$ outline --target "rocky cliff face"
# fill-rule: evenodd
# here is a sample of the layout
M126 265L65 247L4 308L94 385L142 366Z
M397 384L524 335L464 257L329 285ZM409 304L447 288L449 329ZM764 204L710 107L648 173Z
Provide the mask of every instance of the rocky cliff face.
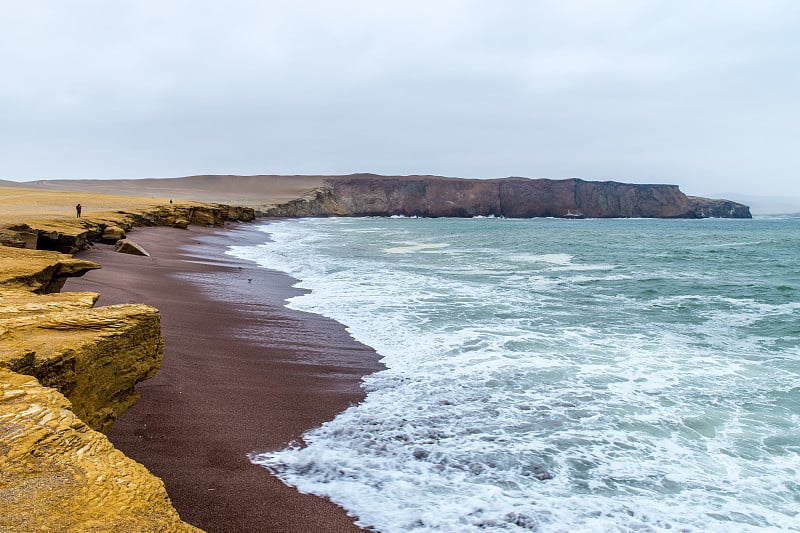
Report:
M697 218L751 218L752 216L748 206L728 200L719 200L689 196L688 199Z
M166 225L185 227L187 223L221 225L227 220L253 220L253 209L220 205L171 205L89 219L31 220L1 228L0 239L13 246L0 246L0 503L0 531L28 532L51 531L200 531L182 521L171 504L162 482L140 465L115 449L102 433L138 398L134 385L152 376L160 366L163 349L159 311L149 306L129 304L95 308L97 293L58 293L67 278L101 266L57 252L30 248L77 250L95 241L114 241L135 225Z
M70 399L75 414L95 430L104 431L109 429L114 420L139 397L134 388L136 383L152 376L160 365L163 348L158 310L145 305L123 305L92 308L98 296L93 293L71 293L47 295L31 299L30 295L13 291L4 291L0 303L0 367L23 374L35 376L42 385L55 388Z
M162 483L142 466L115 449L105 436L89 427L72 412L70 402L54 388L42 386L35 378L0 368L0 497L0 530L19 533L49 531L97 532L118 531L189 532L198 530L182 521L172 506Z
M731 209L703 207L698 199L689 198L673 185L648 185L586 181L579 179L558 180L515 178L488 180L445 178L433 176L415 176L393 177L363 174L325 178L322 185L302 198L270 209L265 214L272 216L389 216L394 215L438 217L502 216L516 218L585 216L595 218L700 218L714 216L750 218L748 206L725 201L706 201L721 202Z
M504 216L519 218L538 217L561 217L577 213L593 218L691 218L691 210L687 197L674 185L642 185L611 182L595 182L572 179L559 181L539 179L535 180L515 179L499 180L500 198Z
M159 366L163 350L158 310L144 305L123 305L94 308L97 293L53 293L67 278L100 266L57 253L0 246L0 502L0 531L196 531L193 527L183 523L171 504L162 482L139 464L118 452L102 433L137 397L134 384L153 375Z
M256 216L254 209L248 207L213 204L184 203L154 206L144 210L126 212L120 211L113 214L77 219L73 218L61 220L37 220L0 227L0 245L43 250L53 250L69 254L85 248L94 242L103 242L112 243L134 227L147 226L168 226L185 228L190 224L210 226L220 226L229 221L251 222Z

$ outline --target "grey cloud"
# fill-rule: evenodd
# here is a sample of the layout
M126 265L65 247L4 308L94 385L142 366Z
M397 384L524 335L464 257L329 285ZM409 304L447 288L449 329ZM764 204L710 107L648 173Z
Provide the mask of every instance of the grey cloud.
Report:
M0 133L0 178L129 177L181 175L203 172L248 173L344 173L354 171L442 174L481 177L516 175L674 182L690 193L733 191L800 195L800 181L793 176L798 165L798 74L800 5L790 1L589 1L585 2L527 1L301 1L90 1L19 1L0 6L0 113L5 124Z

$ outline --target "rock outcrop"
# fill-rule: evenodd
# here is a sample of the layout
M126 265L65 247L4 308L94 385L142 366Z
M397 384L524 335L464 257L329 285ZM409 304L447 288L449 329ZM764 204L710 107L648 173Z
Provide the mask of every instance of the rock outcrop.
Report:
M115 241L136 225L169 225L184 228L189 222L221 226L227 220L253 220L253 209L213 204L177 204L80 219L69 218L29 219L0 227L0 270L0 503L0 531L28 532L49 531L149 531L178 532L199 530L181 521L169 499L162 482L143 467L114 448L102 433L138 398L134 384L153 376L160 365L163 349L159 312L154 307L132 304L96 307L97 293L58 293L67 277L78 276L100 265L55 252L81 249L96 241Z
M157 225L161 226L186 227L187 223L208 226L220 226L229 221L249 222L255 220L255 210L249 207L218 204L173 204L157 206L144 212L130 213L120 213L130 216L134 225L147 226Z
M8 290L15 289L38 294L46 294L60 291L68 277L79 276L90 270L100 268L98 264L51 251L22 249L4 246L0 246L0 290Z
M750 210L748 206L728 200L720 200L689 196L689 200L692 207L697 218L751 218Z
M95 430L106 431L118 416L134 403L138 396L134 388L135 384L152 376L160 365L163 347L160 331L160 318L157 310L149 306L132 304L92 308L98 295L91 293L70 293L42 296L32 299L24 293L5 291L0 299L0 368L36 377L42 385L55 388L70 399L75 414Z
M58 251L66 254L70 254L85 248L96 242L115 242L133 228L140 226L168 226L185 228L190 224L210 226L221 226L230 221L249 222L255 220L256 215L254 209L240 206L229 206L221 204L178 203L166 205L155 205L148 208L135 211L119 211L115 213L77 219L52 220L48 219L28 221L0 227L0 245L23 248Z
M99 241L108 244L113 244L120 240L125 238L126 234L124 229L114 225L109 225L104 228Z
M36 249L38 238L38 232L26 224L11 224L10 226L0 227L0 245L22 248Z
M79 275L99 266L54 252L0 247L0 501L4 502L0 516L0 531L197 531L181 521L171 504L162 482L139 464L117 451L102 433L138 398L134 384L153 375L159 366L163 350L159 312L150 306L129 304L94 308L97 293L54 293L65 277Z
M104 435L92 429L74 414L69 401L54 388L42 386L35 378L0 368L0 503L0 530L18 533L50 531L79 532L137 531L180 532L200 531L182 521L172 506L162 482L142 466L115 449Z
M433 176L411 176L393 177L362 174L326 178L323 184L300 198L266 210L268 216L403 216L448 217L499 216L515 218L583 216L593 218L700 218L712 216L750 218L748 206L727 201L704 200L687 197L675 185L650 185L587 181L579 179L554 180L544 179L508 178L489 180L449 178Z

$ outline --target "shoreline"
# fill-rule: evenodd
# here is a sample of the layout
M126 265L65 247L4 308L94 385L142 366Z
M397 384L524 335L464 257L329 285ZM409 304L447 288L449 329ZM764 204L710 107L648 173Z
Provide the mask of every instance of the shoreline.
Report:
M300 293L290 276L223 254L228 245L264 243L265 234L250 227L238 224L219 228L189 227L188 231L162 227L138 228L130 236L151 254L151 258L115 253L112 246L99 245L76 256L100 263L104 268L68 281L63 291L91 291L100 293L99 306L131 302L151 304L161 311L164 359L155 377L136 385L141 398L118 419L107 435L116 447L160 477L183 520L211 532L258 531L307 532L362 531L341 508L327 500L298 492L247 459L250 453L283 448L292 441L301 441L302 434L363 399L362 376L382 369L375 351L353 340L341 324L326 318L285 308L285 299ZM253 283L260 287L265 300L253 301Z

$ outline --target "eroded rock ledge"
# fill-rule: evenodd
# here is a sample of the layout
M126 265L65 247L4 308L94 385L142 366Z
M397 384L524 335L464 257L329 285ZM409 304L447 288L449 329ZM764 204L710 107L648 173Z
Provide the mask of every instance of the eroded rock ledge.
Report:
M92 429L74 414L69 401L54 388L42 386L35 378L0 368L0 499L3 505L0 514L0 531L27 532L55 531L72 532L146 531L159 532L200 531L182 521L172 506L161 481L147 471L145 467L116 450L104 435Z
M151 226L167 226L185 228L190 224L210 226L221 226L227 221L236 221L249 222L255 220L255 211L248 207L217 204L171 204L152 206L145 210L135 211L119 211L101 216L76 219L27 221L0 227L0 245L41 250L53 250L69 254L85 248L95 242L112 243L121 238L134 227Z
M124 232L137 225L166 225L182 227L189 223L221 226L226 220L253 220L253 210L220 205L196 206L168 205L135 212L120 212L104 219L84 219L69 222L31 221L4 227L3 235L14 247L0 245L0 503L0 531L200 531L181 520L171 503L162 482L139 464L115 449L102 432L137 399L135 384L152 376L160 365L163 349L159 310L145 305L126 304L94 308L97 293L58 293L67 277L80 275L100 265L54 251L28 249L36 247L76 250L120 233L111 226Z

